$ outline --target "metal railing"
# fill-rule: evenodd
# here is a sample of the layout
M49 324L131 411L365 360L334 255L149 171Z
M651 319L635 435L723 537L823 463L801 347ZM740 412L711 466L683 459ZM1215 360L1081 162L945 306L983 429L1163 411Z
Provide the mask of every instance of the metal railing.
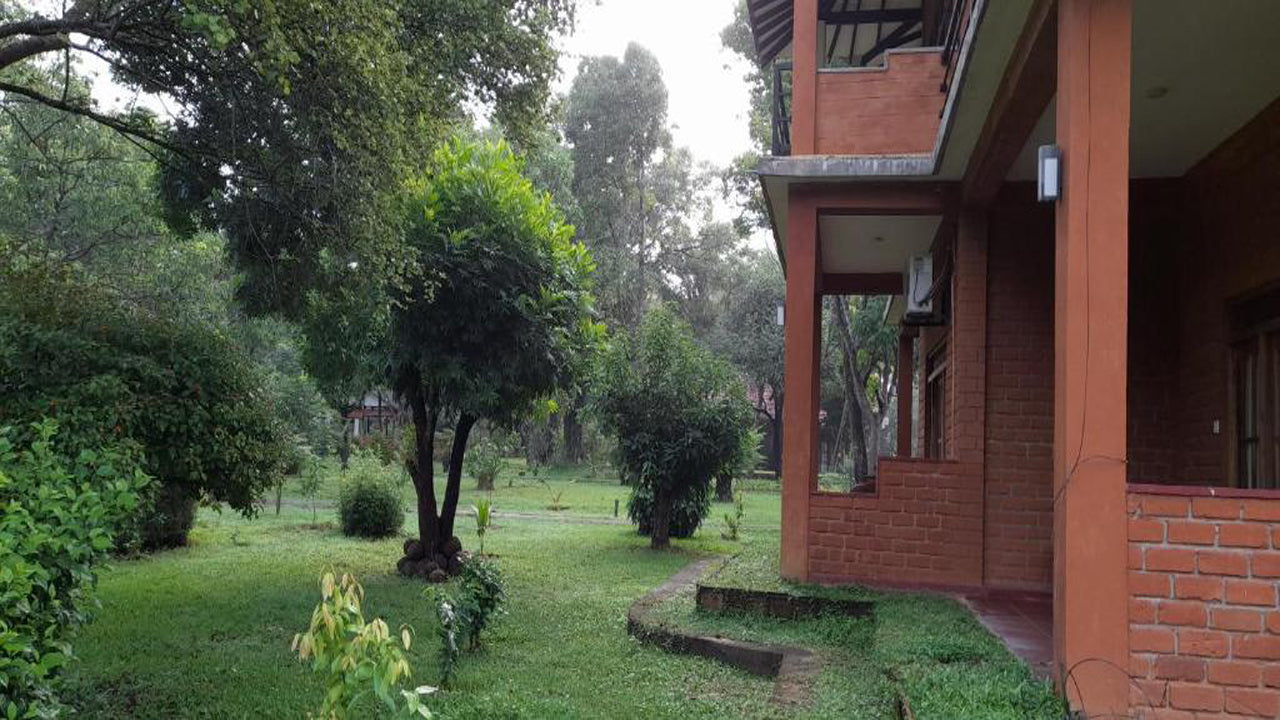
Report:
M940 26L942 51L941 61L945 69L940 89L944 93L948 92L957 72L960 51L978 4L977 0L944 0Z
M791 152L791 93L793 65L789 62L776 62L773 67L772 102L772 135L771 150L773 156L789 156Z

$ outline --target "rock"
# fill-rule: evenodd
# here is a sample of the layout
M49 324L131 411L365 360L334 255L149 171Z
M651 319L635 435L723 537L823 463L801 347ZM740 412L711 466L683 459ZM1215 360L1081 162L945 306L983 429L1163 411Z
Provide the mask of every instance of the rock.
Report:
M408 557L401 557L396 564L397 574L408 577L414 575L415 565L415 561Z
M447 567L448 563L448 558L446 555L437 553L433 559L436 565L442 568Z
M429 574L428 579L431 583L442 583L448 581L448 575L443 571L437 568Z
M421 559L413 562L413 569L412 576L425 578L429 575L431 571L437 568L436 564L430 560L425 559Z
M460 540L457 536L453 536L445 543L442 549L443 554L447 556L452 556L462 550L462 544Z
M405 557L411 560L419 560L423 558L425 553L421 543L416 539L407 539L403 546Z
M447 569L449 575L456 575L460 573L464 560L462 553L456 553L451 555L448 562Z

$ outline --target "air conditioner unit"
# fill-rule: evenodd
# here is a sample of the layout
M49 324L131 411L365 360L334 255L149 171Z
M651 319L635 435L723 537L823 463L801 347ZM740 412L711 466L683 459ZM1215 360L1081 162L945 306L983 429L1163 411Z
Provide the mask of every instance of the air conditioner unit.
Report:
M904 277L904 310L902 322L906 325L933 325L940 323L940 314L937 310L938 304L935 299L932 257L928 255L919 255L909 258Z

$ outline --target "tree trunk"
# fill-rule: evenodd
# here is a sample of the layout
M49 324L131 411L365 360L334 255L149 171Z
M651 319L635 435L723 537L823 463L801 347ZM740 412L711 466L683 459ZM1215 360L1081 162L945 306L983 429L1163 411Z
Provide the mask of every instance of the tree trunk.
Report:
M456 425L450 457L450 465L447 477L447 483L440 517L438 541L442 545L452 537L460 491L461 478L468 437L476 421L474 416L462 412Z
M340 466L343 471L347 470L351 453L351 436L349 423L343 418L343 428L339 444L338 451L340 462Z
M846 398L853 397L854 403L846 403L852 411L851 425L856 444L854 460L854 482L867 477L869 468L866 414L864 410L869 409L865 381L861 381L857 371L857 344L853 336L847 301L841 297L831 297L834 321L842 352L841 374L844 379L846 391Z
M653 511L653 523L651 537L651 548L657 550L667 549L670 545L670 527L674 501L674 493L666 490L655 491Z
M494 491L494 478L491 476L486 474L482 474L477 477L477 490L484 491Z
M723 473L716 476L716 484L715 489L717 502L733 502L733 493L732 489L733 477L731 473Z
M429 558L436 553L439 522L434 491L434 440L438 418L438 411L433 400L429 404L420 383L408 394L415 430L415 455L406 465L414 484L417 502L419 539Z
M563 414L562 422L563 434L562 452L565 462L569 464L576 464L582 461L585 457L583 445L583 428L579 418L579 410L580 398L574 398L569 404Z

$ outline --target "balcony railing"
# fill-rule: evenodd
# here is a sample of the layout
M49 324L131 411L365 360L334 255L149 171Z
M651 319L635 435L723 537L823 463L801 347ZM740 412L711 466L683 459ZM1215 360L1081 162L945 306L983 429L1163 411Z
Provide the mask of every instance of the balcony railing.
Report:
M944 0L942 16L940 43L943 49L941 60L945 70L940 90L946 94L954 80L965 35L968 31L978 4L975 0Z
M771 150L773 156L789 156L791 152L791 92L793 67L791 62L776 62L773 68L772 101L772 135Z

